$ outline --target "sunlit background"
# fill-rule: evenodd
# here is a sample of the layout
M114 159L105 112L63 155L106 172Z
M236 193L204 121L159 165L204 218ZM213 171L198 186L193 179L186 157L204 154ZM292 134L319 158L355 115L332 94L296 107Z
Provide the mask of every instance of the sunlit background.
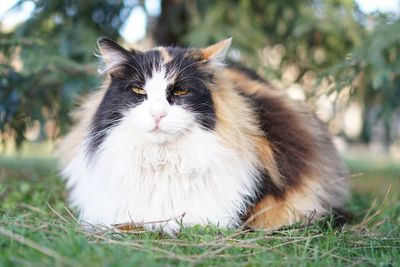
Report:
M121 6L117 17L107 22L107 15L100 9L92 13L88 19L92 23L102 22L96 32L78 32L75 40L92 40L99 35L113 37L127 45L145 49L162 41L174 45L205 45L229 36L235 37L228 58L254 68L277 87L286 91L291 98L306 102L327 125L334 136L337 147L344 153L369 153L400 158L400 118L398 104L385 105L390 100L395 100L398 95L395 91L399 91L398 54L398 40L388 39L387 43L380 44L378 34L393 35L385 27L398 27L400 4L397 0L374 1L362 0L337 2L344 8L335 16L334 10L331 15L322 9L336 7L323 7L324 1L310 1L310 11L298 4L305 19L304 26L299 26L284 38L282 32L286 31L292 16L287 12L288 24L277 23L275 28L264 31L257 25L246 25L245 11L240 18L240 8L246 9L246 1L238 1L238 26L222 26L223 18L218 13L222 5L203 2L189 1L185 8L189 11L181 18L181 11L163 8L170 13L176 12L176 17L163 21L161 0L135 1L103 1L112 8ZM35 72L45 71L39 67L48 68L48 64L55 64L54 70L68 66L75 70L70 73L78 82L47 81L43 78L35 82L43 85L37 112L31 107L17 115L6 109L0 112L2 148L3 153L14 153L16 147L28 141L32 142L48 140L55 140L67 130L71 122L67 115L80 95L96 87L99 80L95 72L94 41L81 49L80 55L74 58L74 46L79 47L80 43L68 44L68 35L74 32L71 25L55 9L49 11L53 17L49 31L56 31L51 27L58 27L62 32L64 25L69 32L64 35L57 33L60 39L55 41L59 51L49 56L51 63L42 58L36 61L22 49L39 49L36 55L42 54L45 40L38 40L34 29L28 28L31 20L46 9L36 6L47 2L7 0L0 5L0 28L3 35L1 42L7 49L0 60L6 63L8 51L12 51L8 62L12 70L22 77L39 77ZM62 105L55 107L51 102L53 97L63 97ZM66 11L72 18L78 10L72 4ZM159 30L164 22L169 35L165 39ZM311 24L319 19L322 25L316 31ZM382 62L383 58L378 58L381 53L388 53L387 62ZM180 29L181 24L197 32L190 32ZM14 91L6 100L12 102L13 97L18 98ZM246 29L252 29L249 34L250 43L246 39ZM28 80L26 89L20 89L22 95L29 89ZM63 1L54 1L61 9ZM54 93L44 93L46 86ZM309 19L303 14L314 12ZM27 105L20 97L19 105ZM24 32L32 32L33 36L26 36ZM27 68L31 61L38 63ZM5 84L10 85L12 74ZM368 50L376 51L376 56ZM25 117L18 121L17 116ZM312 36L313 41L306 40ZM63 62L61 56L68 61ZM50 144L49 151L54 147ZM311 62L306 57L312 57Z
M146 27L147 23L146 12L152 16L156 16L160 14L161 9L160 0L146 0L144 3L146 11L141 7L136 7L132 9L128 18L120 30L121 35L127 43L134 43L144 38L146 34ZM2 26L6 29L11 29L31 16L34 9L34 2L32 1L26 2L14 10L11 9L19 0L4 0L0 6L0 19L2 22ZM374 1L366 0L355 0L363 12L370 13L375 11L386 12L392 12L395 14L399 15L400 9L399 1L393 0ZM126 3L133 2L128 0Z
M193 266L264 266L399 266L400 226L400 0L305 0L297 1L265 0L0 0L0 266L142 266ZM146 49L159 45L203 47L231 36L233 41L226 60L251 68L288 96L307 105L328 127L350 174L343 178L350 183L351 194L344 207L355 218L343 227L336 228L334 218L330 217L313 225L308 224L316 213L311 213L305 224L298 224L272 232L232 231L212 227L185 229L172 240L159 233L145 233L132 225L132 230L115 232L111 229L83 231L69 207L66 188L62 180L54 151L59 141L74 124L70 112L76 108L82 99L99 88L102 78L97 71L99 59L95 56L98 36L106 36L129 48Z

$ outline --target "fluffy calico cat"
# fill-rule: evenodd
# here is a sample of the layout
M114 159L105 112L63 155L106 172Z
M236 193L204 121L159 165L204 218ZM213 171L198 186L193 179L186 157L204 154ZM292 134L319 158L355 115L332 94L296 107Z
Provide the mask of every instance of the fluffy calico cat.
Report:
M252 73L223 64L224 57L232 40L228 39L203 49L168 47L158 47L145 52L125 49L113 41L104 38L97 41L104 64L105 81L103 88L91 95L75 113L76 125L61 143L60 152L63 173L70 191L70 202L80 211L80 219L88 223L107 225L130 223L142 225L147 229L161 229L172 233L184 226L213 224L230 228L237 227L244 223L251 228L275 229L298 221L318 218L333 211L342 209L347 196L346 171L336 152L326 127L300 103L294 102Z

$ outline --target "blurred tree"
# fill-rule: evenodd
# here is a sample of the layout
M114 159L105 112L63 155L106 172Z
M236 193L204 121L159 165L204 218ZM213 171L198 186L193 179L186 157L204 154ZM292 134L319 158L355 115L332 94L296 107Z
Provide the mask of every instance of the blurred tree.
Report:
M400 113L400 19L390 14L381 14L377 13L369 16L369 22L374 23L373 28L366 37L351 50L351 54L344 61L328 70L328 73L333 74L337 83L336 90L340 90L344 86L351 86L354 88L352 97L363 105L363 127L361 135L361 139L367 143L371 141L372 135L371 130L374 125L380 121L383 125L384 135L382 140L387 150L392 142L395 134L392 127L395 123L393 114Z
M136 3L127 6L123 0L107 1L85 0L86 1L72 0L53 1L49 0L39 0L34 2L35 6L32 17L20 25L10 33L0 33L0 132L11 134L19 144L25 139L24 134L27 128L32 125L34 121L39 121L42 129L47 121L55 121L62 131L69 122L68 114L77 95L95 86L96 67L93 53L95 48L96 39L103 34L116 40L119 36L118 31ZM26 1L20 0L13 8L17 9Z
M394 112L399 111L400 95L399 72L400 59L399 55L400 37L399 19L386 14L377 14L373 16L367 16L360 11L355 1L351 0L262 1L238 0L217 1L205 0L185 1L185 9L191 19L187 29L181 31L188 33L173 41L182 45L206 45L231 36L233 37L233 50L240 51L239 56L233 54L231 58L251 67L256 68L261 75L273 79L281 80L286 70L292 67L293 83L302 82L306 75L313 77L317 82L327 78L333 85L322 92L316 91L314 86L305 89L309 100L315 101L321 93L330 94L351 87L350 99L361 102L363 109L363 127L360 138L366 142L371 141L371 130L377 119L383 120L386 147L393 141L392 121ZM170 14L170 20L177 20L173 24L179 24L179 16ZM165 30L174 36L173 29ZM159 22L158 27L169 28ZM184 5L175 1L177 5Z
M231 36L234 40L229 59L256 69L261 75L273 80L285 80L285 73L291 69L291 83L306 83L307 77L322 77L329 78L334 85L323 93L338 92L349 86L353 87L351 98L364 103L364 121L363 140L368 141L372 123L370 110L379 110L378 118L384 118L387 131L387 143L391 141L390 131L392 114L398 109L399 91L399 22L387 16L367 16L359 10L354 0L257 1L253 0L232 0L222 1L200 0L161 0L161 15L150 19L148 27L155 42L162 45L203 46ZM55 121L62 131L69 122L68 113L78 95L94 87L96 68L93 54L96 38L102 34L118 40L120 29L133 7L140 5L145 8L145 0L109 0L105 1L87 0L83 1L73 0L52 1L48 0L36 0L33 16L10 33L0 33L0 131L12 133L19 144L24 138L24 131L37 120L43 126L47 120ZM307 95L312 101L320 92L308 84ZM377 22L373 30L368 29L371 19ZM28 0L20 0L19 5Z
M331 0L281 1L277 0L263 1L235 0L220 1L202 0L192 0L188 1L163 1L162 12L158 20L155 33L163 32L161 43L188 45L196 44L196 46L206 45L228 37L233 37L233 46L239 49L241 53L240 60L247 65L258 68L269 75L273 74L275 79L282 74L281 70L291 64L296 64L300 69L298 79L308 70L321 71L335 63L340 62L355 45L361 42L365 31L359 19L362 15L354 1L350 0ZM273 68L264 62L258 49L280 45L283 49L283 54L278 66ZM180 34L176 34L176 28L172 25L179 25ZM190 23L186 24L186 19L181 20L190 16ZM169 17L169 23L166 23L165 15ZM168 7L164 7L164 3L169 3ZM184 11L188 15L181 15ZM159 41L156 35L154 40Z
M152 36L153 36L154 42L160 45L182 45L182 37L186 35L189 29L190 15L188 7L188 1L182 0L163 0L161 3L161 13L156 20L156 24L154 28Z

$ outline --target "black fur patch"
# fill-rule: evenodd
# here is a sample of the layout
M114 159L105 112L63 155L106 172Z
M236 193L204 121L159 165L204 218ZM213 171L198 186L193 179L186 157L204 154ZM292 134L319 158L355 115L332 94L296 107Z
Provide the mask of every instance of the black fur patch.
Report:
M166 64L167 74L171 72L178 71L178 74L173 85L168 89L167 99L171 105L181 105L186 109L196 114L196 120L204 129L212 130L215 128L216 120L215 110L209 87L213 82L213 74L206 69L207 62L203 61L198 57L196 55L194 50L175 48L167 48L167 50L173 59ZM189 90L189 94L183 96L177 97L172 94L175 89L185 89Z
M315 142L314 138L302 124L302 120L299 115L292 110L288 108L282 99L277 97L270 97L258 95L252 95L250 98L257 112L262 129L266 137L273 147L274 156L285 184L289 188L297 185L303 175L307 174L311 169L310 163L314 162L315 150Z
M92 120L91 129L89 136L89 154L94 154L105 138L110 130L118 124L122 118L123 112L140 104L146 100L146 96L135 94L131 91L132 87L144 88L146 79L151 79L153 70L160 70L163 66L161 53L157 50L151 50L145 53L134 51L128 51L121 47L113 41L106 39L99 40L99 45L104 45L107 49L111 49L123 55L124 61L109 71L111 82L109 87L105 95ZM216 118L214 106L208 86L213 83L213 75L206 67L206 62L201 60L191 49L167 48L167 50L173 59L164 65L167 77L173 74L177 74L174 82L168 86L166 94L168 102L172 105L179 105L195 114L195 119L200 126L205 129L212 130L215 128ZM173 92L178 89L184 89L189 90L188 94L180 96L175 96Z
M108 49L112 49L124 56L125 61L121 62L121 64L110 70L111 83L105 95L92 120L91 129L89 139L89 153L93 154L101 144L107 135L108 131L117 125L122 118L123 112L140 104L146 99L146 95L140 95L132 93L131 88L136 87L142 88L144 86L146 77L151 78L153 69L160 70L162 65L162 59L159 51L154 50L144 53L133 51L128 51L121 47L113 41L106 39L101 39L98 45L105 45Z
M132 86L127 80L120 80L112 78L111 83L105 95L92 120L91 129L89 139L90 143L89 148L89 153L93 154L104 140L109 130L118 125L123 116L123 112L144 102L145 96L132 93L130 87Z
M242 93L240 94L247 98L257 116L260 123L261 129L272 146L275 160L282 177L284 185L284 189L279 188L273 183L267 170L260 170L261 174L261 184L258 188L255 197L249 200L248 208L255 205L265 196L270 195L279 198L283 198L285 193L288 189L296 187L300 182L302 176L308 173L311 169L310 163L314 161L315 152L313 138L306 128L301 124L302 120L296 112L287 107L283 98L258 94L247 95ZM244 92L240 89L239 92Z

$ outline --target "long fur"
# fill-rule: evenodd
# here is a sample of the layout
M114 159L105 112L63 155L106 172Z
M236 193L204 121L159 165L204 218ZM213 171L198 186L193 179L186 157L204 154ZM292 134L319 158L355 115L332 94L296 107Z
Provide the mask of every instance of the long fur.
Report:
M298 221L321 217L333 210L343 209L347 195L346 171L332 143L326 127L300 103L294 102L261 79L256 79L247 72L221 64L230 40L215 45L202 50L169 48L160 47L153 50L151 56L132 54L115 44L106 40L99 43L109 73L102 89L89 96L75 115L76 125L62 142L59 151L62 172L70 192L70 203L79 210L81 220L94 224L110 225L124 223L143 224L146 229L162 229L171 233L179 230L181 226L215 224L221 227L237 227L244 223L253 228L275 229ZM131 72L143 72L143 87L147 93L146 99L131 98L132 92L120 91L127 97L121 98L115 93L127 74L124 63ZM171 99L168 92L177 81L190 80L189 87L203 88L193 98ZM167 114L160 125L167 133L153 133L154 122L148 113ZM147 73L143 66L150 62L152 67ZM125 102L124 111L119 110Z

